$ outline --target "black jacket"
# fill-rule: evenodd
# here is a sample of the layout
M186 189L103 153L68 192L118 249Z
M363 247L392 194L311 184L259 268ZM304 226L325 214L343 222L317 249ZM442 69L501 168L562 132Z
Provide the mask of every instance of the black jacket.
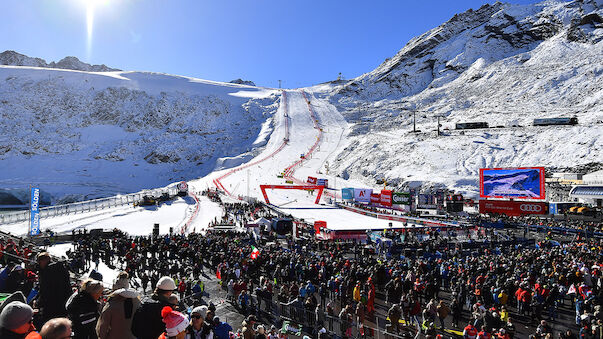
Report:
M154 294L150 297L146 297L142 302L141 307L139 307L134 315L132 323L132 334L139 339L157 339L166 329L161 314L163 307L170 306L166 299L158 295Z
M99 308L99 304L88 292L78 292L69 303L67 307L68 318L72 321L72 327L74 334L74 338L79 339L97 339L96 330L96 325L100 315Z
M38 306L41 310L41 315L44 321L58 317L64 317L67 313L65 307L65 305L72 293L71 286L69 280L69 274L62 262L50 263L46 268L39 271L39 285Z

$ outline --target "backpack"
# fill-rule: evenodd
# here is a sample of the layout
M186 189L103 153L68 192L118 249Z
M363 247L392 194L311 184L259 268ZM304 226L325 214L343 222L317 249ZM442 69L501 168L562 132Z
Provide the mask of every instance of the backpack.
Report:
M155 339L165 331L165 325L162 320L161 314L161 310L165 305L159 301L151 298L146 298L134 314L131 327L132 334L139 339Z

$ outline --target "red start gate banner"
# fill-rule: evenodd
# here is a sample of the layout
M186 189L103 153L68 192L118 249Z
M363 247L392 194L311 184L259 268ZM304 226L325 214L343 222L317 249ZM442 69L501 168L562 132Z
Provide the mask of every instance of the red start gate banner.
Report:
M483 214L490 213L505 214L511 216L516 216L530 214L541 215L548 214L548 204L544 202L509 201L503 200L479 200L479 212Z
M392 191L390 190L381 190L380 199L380 204L383 206L392 206Z
M370 198L370 202L374 204L378 204L380 203L380 199L381 197L379 193L371 193Z

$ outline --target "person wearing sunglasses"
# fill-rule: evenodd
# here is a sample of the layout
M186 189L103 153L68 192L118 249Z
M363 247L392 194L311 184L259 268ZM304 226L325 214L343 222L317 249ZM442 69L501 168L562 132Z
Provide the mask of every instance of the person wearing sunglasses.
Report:
M70 320L66 318L54 318L45 323L40 332L42 339L71 339L73 336L72 328L72 324Z
M189 327L187 331L186 339L209 339L213 338L213 329L211 324L205 322L205 318L208 310L207 306L198 306L192 310L191 315L191 322Z

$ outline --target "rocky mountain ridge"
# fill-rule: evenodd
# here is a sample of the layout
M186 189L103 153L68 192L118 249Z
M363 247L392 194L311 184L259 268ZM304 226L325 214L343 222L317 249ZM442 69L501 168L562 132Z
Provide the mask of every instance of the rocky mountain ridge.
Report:
M17 66L24 66L39 67L52 68L76 70L91 72L104 72L121 71L121 70L109 67L103 64L101 65L92 65L80 61L77 57L71 56L66 57L57 62L53 62L47 63L44 59L31 57L19 53L11 50L8 50L0 53L0 65Z
M331 170L354 179L386 179L395 186L422 185L444 185L475 195L479 168L488 167L539 166L565 168L600 162L603 157L603 72L603 0L576 0L571 1L549 1L528 5L512 5L498 2L458 14L443 24L411 40L394 56L388 59L374 70L342 84L333 83L316 86L312 90L331 101L351 124L348 145L331 165ZM580 123L576 126L533 127L533 118L576 117ZM491 128L465 131L455 130L455 124L462 122L488 122ZM420 133L412 133L414 121Z

